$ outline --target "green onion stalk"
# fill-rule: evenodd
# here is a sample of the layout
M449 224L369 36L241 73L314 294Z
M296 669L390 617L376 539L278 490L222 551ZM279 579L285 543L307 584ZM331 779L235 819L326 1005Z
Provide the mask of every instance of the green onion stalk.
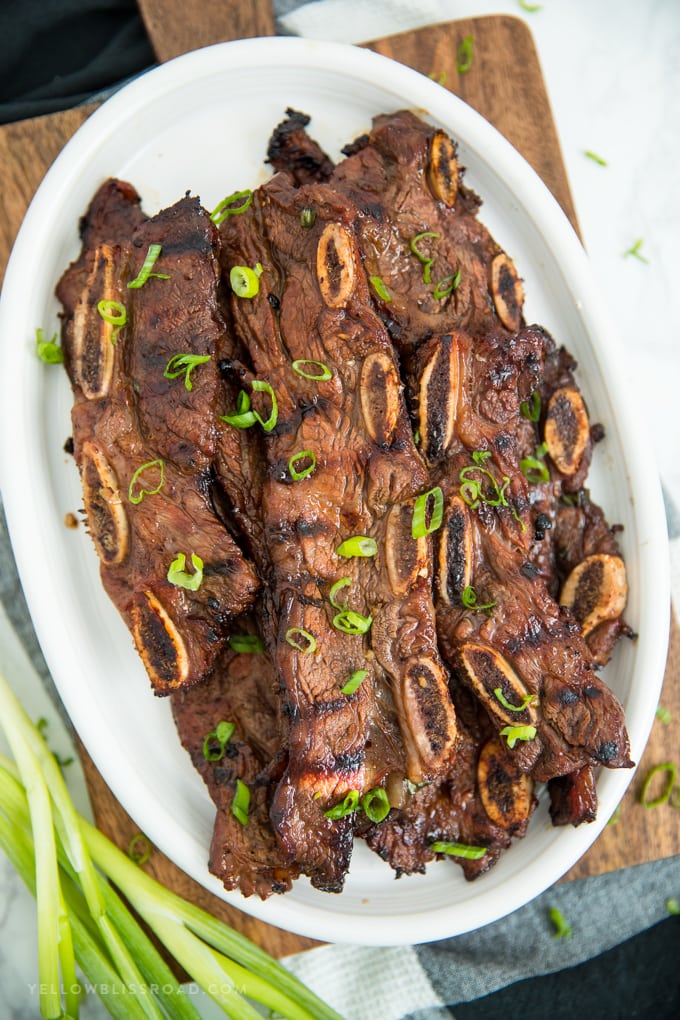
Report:
M6 680L0 674L0 726L4 730L14 761L0 754L0 845L36 900L38 921L38 958L41 1016L47 1020L77 1020L82 994L77 968L97 991L112 1017L128 1020L200 1020L199 1014L127 904L138 914L173 958L232 1020L262 1020L255 1002L290 1020L341 1020L340 1016L268 954L227 925L163 887L86 820L77 813L56 760L39 731L26 714Z

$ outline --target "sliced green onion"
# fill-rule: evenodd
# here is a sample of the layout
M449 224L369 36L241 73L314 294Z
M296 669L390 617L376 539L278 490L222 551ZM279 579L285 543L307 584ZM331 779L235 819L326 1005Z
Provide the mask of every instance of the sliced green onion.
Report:
M275 391L269 383L258 379L253 379L251 384L253 392L263 392L268 394L271 400L271 411L269 416L265 421L261 418L257 411L253 411L255 418L261 425L265 432L271 432L278 420L278 405Z
M264 652L264 644L262 640L259 636L250 634L234 634L228 636L228 642L231 648L236 652L240 654L259 654Z
M63 363L64 359L64 355L62 347L57 342L57 332L54 333L51 340L47 341L44 337L44 332L42 328L36 328L36 353L40 360L47 364L52 364Z
M441 525L443 517L443 491L437 486L418 496L415 500L412 521L412 536L415 540L437 531ZM430 499L432 499L432 506L429 523L427 521L427 515Z
M220 416L220 419L237 428L246 429L259 422L265 432L271 432L278 420L278 404L275 392L269 383L254 378L251 385L254 392L266 392L271 398L271 410L270 415L265 421L256 410L252 409L250 396L246 391L242 390L238 393L236 410L234 414Z
M472 454L474 464L463 468L459 471L460 493L461 497L471 509L475 509L482 503L493 507L502 505L508 506L505 492L510 482L509 476L504 476L500 486L491 471L484 466L491 455L490 451L475 450ZM485 490L482 486L482 481L470 477L471 472L476 472L488 480L489 487Z
M314 225L316 218L316 212L310 207L305 207L301 210L300 217L300 223L303 228L310 228Z
M152 850L151 845L146 837L141 832L137 832L131 839L128 845L127 852L129 858L135 863L141 866L148 862L151 858Z
M299 481L311 475L316 466L316 457L313 451L309 450L296 452L290 459L288 465L289 472L294 481ZM297 465L307 462L306 466L298 469Z
M500 736L506 736L508 748L513 749L517 741L529 741L535 738L537 731L535 726L529 725L525 726L506 726L500 732Z
M544 462L536 457L530 457L520 458L519 466L522 472L530 484L538 484L550 482L550 474L548 468Z
M355 536L343 541L336 551L337 555L347 558L356 557L370 557L376 555L377 551L377 544L374 538L363 536Z
M538 696L534 693L529 693L524 696L520 705L513 705L506 699L500 687L494 689L494 695L502 706L508 710L514 712L522 712L528 707L532 707L538 705Z
M526 2L526 0L518 0L519 7L525 11L530 13L537 12L543 9L541 4L534 4Z
M549 916L554 926L555 930L553 934L553 938L564 938L569 939L572 935L572 929L561 911L555 907L549 908Z
M392 299L390 293L383 280L380 276L370 276L369 278L370 282L379 298L386 303L390 303Z
M632 256L644 263L648 265L649 261L641 252L641 248L643 244L643 239L637 239L629 249L624 252L624 257Z
M184 374L185 378L184 383L187 391L192 391L193 387L190 377L192 371L199 365L210 361L210 355L206 355L202 356L198 355L178 353L169 360L163 373L164 377L168 379L175 379Z
M607 826L613 826L618 824L621 818L621 812L622 808L620 802L607 822Z
M414 236L409 245L410 249L423 265L423 281L428 285L431 281L431 269L434 259L424 254L418 247L418 242L427 238L439 239L441 235L438 233L430 231L424 231Z
M234 414L220 416L220 419L237 428L246 429L256 424L257 420L255 412L251 410L251 400L249 395L246 391L242 390L238 393L236 410Z
M474 39L471 34L462 39L458 47L457 56L457 70L459 74L464 74L468 72L472 66L473 56L473 47Z
M377 787L365 793L361 800L361 805L368 818L374 823L380 823L386 818L390 810L390 805L387 793L382 787Z
M584 150L584 155L591 160L601 166L605 167L608 165L606 160L590 150Z
M654 766L647 774L640 792L639 800L642 806L647 809L656 807L669 801L677 780L677 766L671 762L667 762ZM664 773L667 774L666 784L661 791L656 797L649 798L649 794L650 788L654 782L656 776Z
M329 594L329 601L332 606L337 609L343 609L344 607L336 601L336 595L341 589L350 585L351 581L351 577L343 577L334 583L331 588Z
M453 291L457 289L461 281L461 271L459 270L454 274L448 275L441 280L436 285L433 292L433 297L438 300L449 296Z
M466 859L476 860L485 856L487 852L487 848L478 846L468 845L450 841L435 841L430 845L430 849L435 853L441 853Z
M359 804L359 799L360 795L358 790L350 790L345 797L343 801L332 808L324 812L324 817L335 820L346 816L356 811Z
M666 909L670 915L680 915L680 904L676 898L668 898L665 902Z
M97 305L97 309L102 319L116 328L113 334L112 339L113 341L119 329L126 325L127 319L127 314L125 306L121 302L114 300L100 300Z
M368 674L368 670L363 669L353 672L348 680L341 689L341 693L349 696L355 692Z
M332 372L325 363L319 361L304 359L298 359L292 363L293 370L299 375L307 379L318 381L329 380L332 376ZM319 375L306 369L306 366L313 366L321 371Z
M259 274L249 267L237 265L231 268L229 277L232 290L239 298L252 298L258 294L259 290Z
M461 596L461 600L464 607L473 611L485 611L489 617L492 615L493 608L498 604L495 600L487 603L479 603L476 591L473 586L466 586L463 590Z
M194 570L193 574L185 571L186 561L185 554L180 552L172 562L168 570L167 579L170 584L195 592L200 588L203 578L203 561L199 556L192 552L191 555L191 560Z
M250 207L253 197L253 192L247 188L246 190L234 192L221 201L210 214L210 218L213 223L218 226L230 215L237 215L243 213ZM241 200L243 200L240 205L235 205Z
M351 635L358 635L368 633L373 621L371 616L366 617L352 610L344 609L333 618L333 626L344 633Z
M248 814L250 806L250 791L247 785L239 778L236 779L236 788L231 806L231 814L245 827L248 822Z
M136 278L127 284L128 289L137 289L142 287L150 277L165 279L170 279L169 274L157 273L151 272L161 252L162 248L161 244L151 244L148 249L142 266Z
M235 723L223 720L217 724L215 729L206 735L203 742L203 756L205 760L213 762L219 761L224 757L226 745L234 734L236 727Z
M307 631L300 628L294 627L287 630L285 637L286 642L302 654L311 654L315 652L317 648L317 643L315 637ZM298 637L303 638L304 644L299 643Z
M660 705L656 708L656 718L666 725L670 723L672 718L672 714L670 710Z
M541 399L539 391L534 390L528 400L520 402L520 412L523 417L536 423L539 419L541 410Z
M164 462L161 458L144 463L136 469L130 481L128 491L128 498L130 503L137 505L142 502L144 496L157 494L164 485ZM151 471L157 468L159 473L159 480L157 485L152 488L148 488L149 482L140 482L141 475L148 470ZM135 488L139 483L139 489L135 494Z
M435 72L431 72L428 76L432 81L436 80L438 84L444 86L446 83L448 75L445 69L437 76L435 76Z

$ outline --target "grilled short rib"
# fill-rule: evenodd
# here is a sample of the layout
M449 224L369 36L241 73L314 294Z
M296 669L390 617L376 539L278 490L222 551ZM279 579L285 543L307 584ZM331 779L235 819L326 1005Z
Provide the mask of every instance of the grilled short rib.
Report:
M392 771L417 783L434 778L450 764L455 746L455 718L436 644L428 541L411 539L414 497L425 487L426 475L414 445L391 343L381 322L372 309L365 280L360 270L353 225L358 212L353 204L318 184L296 188L281 174L257 190L248 212L227 219L221 229L223 268L228 279L234 266L261 267L258 292L253 298L231 297L234 327L248 353L255 378L270 387L277 400L277 422L263 439L267 470L262 493L262 511L271 565L264 596L271 622L269 641L290 723L287 767L274 798L271 816L279 838L317 887L339 890L349 862L354 824L352 817L330 818L325 814L353 790L361 794L384 784ZM362 535L375 541L376 556L340 556L337 551L343 541ZM367 670L365 681L349 697L340 690L356 670ZM301 213L313 206L316 220L309 227ZM264 419L271 411L271 396L259 413ZM308 365L306 375L294 369L299 362ZM332 595L333 586L344 579L344 585Z
M211 482L223 396L217 363L226 328L219 307L215 228L196 199L186 198L151 219L143 215L135 189L120 181L108 181L99 189L82 223L82 254L63 276L56 291L63 305L63 342L66 364L74 391L73 423L75 456L81 473L88 527L100 558L103 584L129 627L157 694L197 682L208 672L225 640L225 623L252 603L259 580L214 512L211 497ZM184 555L190 582L192 554L203 562L203 580L196 591L170 582L167 572L179 553ZM181 376L172 380L163 375L173 355L183 353L208 357L195 370L190 391ZM126 286L137 277L151 244L162 245L154 270L170 278L151 277L139 289Z

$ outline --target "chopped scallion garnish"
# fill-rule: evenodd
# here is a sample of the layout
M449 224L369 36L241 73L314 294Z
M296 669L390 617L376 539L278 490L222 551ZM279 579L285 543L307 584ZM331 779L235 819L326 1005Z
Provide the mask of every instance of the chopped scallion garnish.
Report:
M114 300L100 300L97 305L98 312L102 319L115 327L112 334L111 340L115 343L118 331L127 323L127 314L125 306L121 302Z
M319 361L303 359L298 359L292 363L293 370L299 375L309 380L322 381L332 378L332 372L325 363ZM313 366L319 372L310 371L306 366Z
M303 228L310 228L314 225L316 218L316 212L310 207L305 207L301 210L300 217L300 223Z
M555 907L549 908L549 916L555 928L553 935L554 938L564 938L569 939L572 935L572 929L561 911Z
M656 710L656 718L660 720L665 726L670 723L672 718L672 714L670 710L663 706L659 705Z
M433 291L433 297L438 300L442 299L450 295L453 291L457 289L460 284L462 276L459 269L455 274L451 274L445 277L437 283Z
M642 806L648 809L656 807L669 801L677 781L677 766L672 762L665 762L652 767L647 774L640 791L639 799ZM650 797L650 788L655 782L655 777L666 774L666 782L657 797Z
M40 360L47 364L54 364L63 363L64 359L64 353L62 348L57 342L57 333L55 332L49 341L45 340L43 328L36 328L36 353Z
M364 616L352 610L344 609L333 618L333 626L344 633L352 635L362 635L368 632L373 622L371 616Z
M229 277L231 288L238 298L252 298L258 294L259 290L259 273L249 267L238 265L231 268Z
M461 593L461 601L464 607L473 611L482 611L486 612L488 616L492 615L493 608L497 605L497 601L491 601L487 603L479 603L477 594L473 586L466 586Z
M613 813L607 822L607 826L613 826L618 824L621 818L621 803L619 803L615 809Z
M364 669L360 669L353 672L341 689L341 693L342 693L348 696L354 693L359 687L368 674L368 671Z
M487 852L487 848L478 846L474 846L451 841L435 841L430 845L430 849L435 853L441 853L466 859L476 860L485 856Z
M531 13L536 12L542 10L542 4L536 4L528 3L527 0L518 0L519 7L527 12Z
M431 267L434 260L433 258L424 254L418 247L418 242L427 238L438 239L442 236L438 233L430 231L424 231L414 236L409 245L410 249L423 265L423 281L428 285L431 281Z
M324 812L324 817L335 820L347 816L358 809L360 795L358 790L350 790L346 795L342 802Z
M529 693L523 696L522 701L520 705L513 705L507 700L503 693L502 688L499 687L494 689L494 695L502 706L508 710L514 712L522 712L528 707L532 707L537 705L539 700L535 693Z
M199 365L210 361L210 355L198 355L178 353L169 360L163 373L164 377L173 380L184 374L184 383L187 391L192 391L193 387L190 377L192 371Z
M336 597L337 593L343 588L349 586L351 583L351 577L343 577L334 583L331 588L329 594L329 600L331 605L338 610L345 608L337 602Z
M541 410L541 398L538 390L534 390L528 400L520 402L520 412L523 417L533 422L538 422Z
M144 463L136 469L130 481L128 491L128 498L131 504L137 505L142 502L144 496L157 494L163 486L164 482L164 462L161 458ZM148 487L151 480L140 480L143 473L149 471L154 478L156 469L158 470L158 483L152 488ZM138 485L137 492L135 490Z
M226 745L234 734L236 727L235 723L223 720L217 724L214 730L207 734L203 742L203 756L205 760L213 762L219 761L224 757Z
M675 898L668 898L665 902L666 909L670 915L680 915L680 905L679 901Z
M199 556L192 552L190 557L195 572L190 573L185 570L186 562L185 554L180 552L172 562L167 573L167 579L172 585L195 592L200 588L203 578L203 561Z
M472 35L468 35L462 39L458 47L457 56L457 70L459 74L464 74L468 72L472 66L473 56L473 49L474 39Z
M220 416L222 420L235 427L245 429L259 423L265 432L272 431L278 420L278 404L275 392L269 383L254 378L251 384L253 392L263 392L269 395L271 402L271 408L269 416L265 421L258 412L252 409L250 395L242 389L238 394L235 414Z
M234 192L221 201L210 214L210 218L213 223L218 226L230 215L237 215L246 211L252 203L253 197L253 192L247 188L246 190ZM241 204L235 204L239 202L241 200Z
M382 787L377 787L365 793L361 800L361 805L365 813L370 820L377 824L383 821L389 813L390 809L390 805L387 793Z
M143 834L138 832L131 838L127 849L128 857L137 865L142 866L150 860L152 852L151 845L148 840Z
M504 492L510 483L510 477L504 476L500 487L494 476L488 468L484 466L491 455L490 451L477 450L472 453L474 464L459 470L460 492L461 497L471 509L475 509L482 503L488 506L509 506ZM481 475L481 480L470 476L474 473Z
M317 643L315 637L307 631L300 628L294 627L287 630L285 637L285 641L292 647L303 654L311 654L315 652L317 648Z
M649 260L640 252L643 244L643 239L637 239L629 249L624 252L624 257L633 256L643 263L648 264Z
M337 555L347 558L356 557L371 557L377 554L377 544L374 538L363 536L354 536L344 541L343 541L336 551Z
M415 498L411 530L413 539L419 539L438 530L441 525L443 517L443 491L437 486Z
M386 303L388 303L392 301L391 295L383 280L380 276L370 276L369 278L370 282L379 298Z
M507 744L510 749L513 749L518 741L529 741L535 738L537 731L536 727L531 725L525 726L506 726L500 732L500 736L505 736L507 740Z
M259 636L250 634L233 634L228 636L228 642L231 648L236 652L240 654L260 654L264 652L264 644L262 640Z
M601 166L605 167L608 165L606 160L590 150L584 150L584 155L592 161Z
M311 450L304 450L296 453L290 458L288 465L289 472L294 481L299 481L311 475L315 468L317 463L315 453Z
M537 457L529 456L520 459L519 465L522 472L530 484L543 484L550 481L550 475L548 467L542 460Z
M231 806L231 813L244 827L248 822L248 814L250 806L250 791L247 785L239 778L236 779L236 788Z
M142 266L136 278L127 284L128 289L137 289L142 287L147 281L151 277L163 279L171 279L168 274L151 272L162 250L161 244L151 244L148 249Z

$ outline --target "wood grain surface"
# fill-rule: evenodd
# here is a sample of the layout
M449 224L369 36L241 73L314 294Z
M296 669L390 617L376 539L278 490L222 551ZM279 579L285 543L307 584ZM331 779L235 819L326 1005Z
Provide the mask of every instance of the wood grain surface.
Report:
M522 21L506 17L489 17L436 25L368 44L375 50L418 69L458 94L496 126L531 163L555 195L576 228L576 218L543 79L530 31ZM619 822L607 828L592 848L566 877L582 877L680 853L680 813L666 806L646 811L638 802L640 785L649 767L674 758L680 745L680 636L675 623L662 700L671 713L671 723L656 722L637 776L623 802ZM31 198L51 162L93 108L87 107L0 127L0 169L4 186L0 190L0 275L4 270L10 249ZM200 0L139 0L159 59L214 41L248 35L269 34L274 28L268 3L203 4ZM309 947L312 942L257 921L211 895L156 851L146 867L163 883L227 921L274 954L281 955ZM113 797L83 748L81 753L98 826L124 849L139 829ZM466 36L474 38L471 70L462 75L457 72L457 48ZM287 98L281 97L282 112Z
M274 34L274 19L270 0L226 0L216 3L211 0L138 0L139 7L156 56L162 62L187 52L213 43Z

